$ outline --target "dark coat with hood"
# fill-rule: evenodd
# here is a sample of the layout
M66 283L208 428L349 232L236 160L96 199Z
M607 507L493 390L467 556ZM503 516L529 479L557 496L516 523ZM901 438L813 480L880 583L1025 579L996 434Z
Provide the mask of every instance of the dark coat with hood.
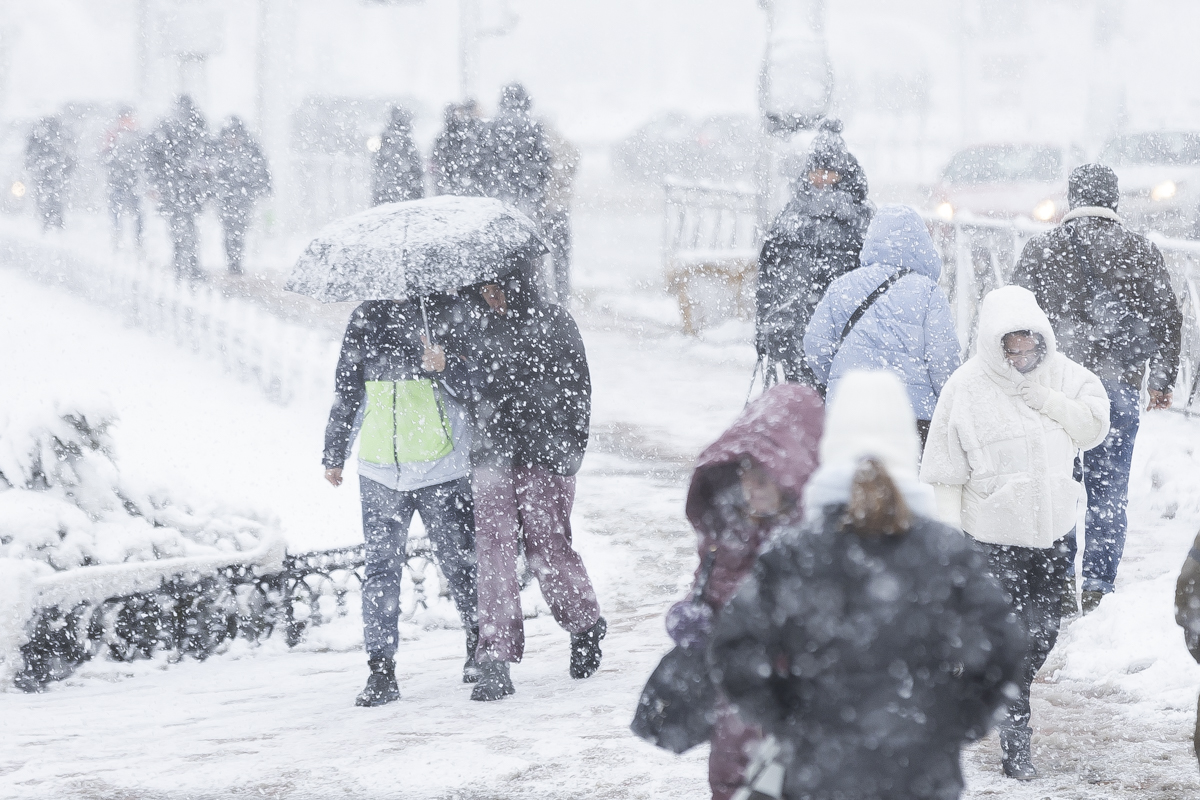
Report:
M381 136L380 147L374 156L372 178L372 205L378 205L424 198L424 172L422 156L414 144L411 125L412 115L404 109L394 108L389 121Z
M1062 352L1109 383L1120 381L1139 387L1148 368L1150 390L1171 390L1177 376L1183 319L1160 250L1144 237L1125 229L1116 214L1117 196L1116 176L1108 168L1088 164L1072 173L1069 199L1072 209L1056 229L1032 238L1025 246L1011 282L1031 290L1048 317ZM1105 310L1096 300L1100 291L1126 308Z
M147 176L151 187L157 192L160 210L167 216L191 216L199 213L205 200L211 195L213 188L212 146L204 117L188 96L180 98L173 112L158 125L147 140L145 158Z
M472 450L472 464L508 467L542 467L558 475L571 476L579 471L589 438L591 386L585 348L577 325L567 309L541 300L534 285L532 264L526 263L499 281L507 299L507 311L503 316L489 309L476 286L463 291L474 320L466 341L458 346L472 364L471 396L476 422Z
M452 104L446 108L444 128L435 141L431 157L431 168L436 194L441 195L480 196L484 194L485 184L482 159L482 145L483 125L473 114L469 106L459 104Z
M551 177L552 156L541 124L530 115L531 100L521 84L513 84L504 88L499 113L484 130L483 161L487 184L487 194L513 206L534 220L540 220L545 207L547 190Z
M255 201L271 192L271 176L267 162L261 147L239 118L233 117L221 131L214 147L214 192L219 214L223 219L232 219L239 222L245 221Z
M784 742L788 765L783 797L799 800L893 800L958 798L963 785L959 762L960 746L988 730L994 711L1004 703L1004 686L1015 677L1025 648L1024 636L1000 587L989 574L985 558L962 533L923 517L914 517L909 531L895 535L863 534L843 527L845 505L830 505L813 521L783 532L760 557L752 573L718 619L709 652L715 679L745 720L755 722Z
M686 516L698 535L700 556L714 549L714 560L703 599L714 611L722 608L734 594L773 532L786 523L802 519L801 491L818 464L818 447L823 424L824 408L818 393L807 387L780 384L747 406L734 423L699 456L687 495ZM789 502L780 518L759 522L748 519L738 478L739 466L747 460L764 469L785 492Z
M842 176L835 186L819 190L806 179L799 180L796 193L774 221L760 250L756 306L756 348L769 364L782 363L788 380L817 386L804 358L802 340L812 312L833 280L859 266L859 256L873 211L867 199L867 181L862 169L837 132L841 128L835 125L819 134L806 163L805 174L815 170L835 170Z

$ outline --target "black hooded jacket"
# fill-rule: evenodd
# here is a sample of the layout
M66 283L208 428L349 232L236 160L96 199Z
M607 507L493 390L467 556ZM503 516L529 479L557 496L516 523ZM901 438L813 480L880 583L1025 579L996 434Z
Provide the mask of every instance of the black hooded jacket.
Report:
M963 783L959 765L960 746L985 734L996 710L1005 703L1004 686L1015 678L1028 644L1003 591L989 573L984 555L958 531L917 516L909 530L901 535L860 534L842 527L844 506L829 506L821 520L785 532L760 556L753 572L718 619L709 650L714 678L744 719L779 737L790 760L783 795L796 800L901 800L958 798Z
M588 441L591 400L591 384L584 344L576 323L564 307L543 302L532 287L528 268L510 274L500 281L507 300L507 313L502 316L489 309L476 286L463 291L475 317L468 341L459 346L472 365L472 401L476 424L471 457L473 465L540 466L560 475L573 475L579 470Z
M390 119L381 136L379 150L375 153L372 176L372 205L378 205L424 198L424 175L423 160L413 141L410 113L402 109L393 109Z
M809 156L805 171L831 169L841 174L841 180L832 188L818 189L805 179L798 182L796 194L776 218L768 232L760 254L756 304L756 345L759 355L767 358L769 364L782 363L789 380L818 385L804 360L803 337L812 313L832 281L859 266L859 256L872 214L865 175L836 132L828 130L819 135Z

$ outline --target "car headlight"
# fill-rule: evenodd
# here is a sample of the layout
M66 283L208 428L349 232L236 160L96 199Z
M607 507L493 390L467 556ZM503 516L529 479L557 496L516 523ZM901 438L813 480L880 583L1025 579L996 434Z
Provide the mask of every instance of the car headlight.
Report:
M1057 211L1056 203L1050 199L1045 199L1036 205L1033 211L1033 216L1037 221L1047 222L1053 219Z
M15 181L11 187L11 192L15 197L20 198L26 194L26 185L20 181Z
M377 136L372 136L367 139L366 146L369 152L376 153L381 149L382 141L381 136L375 135Z
M947 222L952 221L955 214L955 208L950 202L946 201L941 203L936 207L935 212L940 218Z
M1172 198L1178 193L1178 185L1173 180L1167 180L1153 187L1150 194L1152 200L1157 201L1163 201Z

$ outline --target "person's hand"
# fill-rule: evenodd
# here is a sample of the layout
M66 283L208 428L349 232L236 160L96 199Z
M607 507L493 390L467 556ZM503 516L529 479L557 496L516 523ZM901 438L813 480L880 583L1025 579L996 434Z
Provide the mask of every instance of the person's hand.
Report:
M1149 402L1147 410L1155 410L1166 409L1171 406L1172 398L1172 392L1155 390L1151 389L1149 392Z
M444 348L440 345L430 345L425 335L420 336L424 349L422 360L422 369L429 372L443 372L446 366L446 358Z
M341 467L326 469L324 477L332 486L336 487L341 485L343 481L342 473L344 469Z
M1049 399L1052 391L1047 387L1037 382L1026 380L1019 384L1017 388L1026 404L1033 410L1040 412L1044 410L1046 403Z

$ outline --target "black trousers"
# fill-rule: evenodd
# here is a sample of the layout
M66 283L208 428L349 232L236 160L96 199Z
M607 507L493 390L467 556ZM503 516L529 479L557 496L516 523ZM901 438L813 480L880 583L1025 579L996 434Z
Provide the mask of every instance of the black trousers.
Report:
M1018 682L1019 695L1009 706L1006 720L1001 723L1001 728L1024 730L1029 729L1031 684L1056 643L1061 617L1063 587L1070 564L1065 536L1046 549L978 543L986 554L990 569L1010 597L1015 614L1029 635L1030 650L1023 663Z

